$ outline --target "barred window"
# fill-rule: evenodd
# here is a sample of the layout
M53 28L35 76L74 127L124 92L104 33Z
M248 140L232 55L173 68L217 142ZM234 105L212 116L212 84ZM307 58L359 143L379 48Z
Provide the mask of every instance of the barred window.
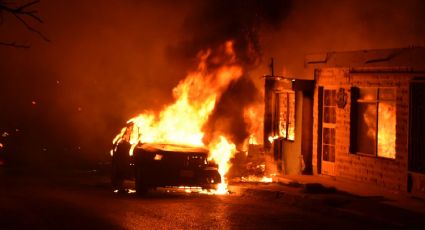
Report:
M323 119L322 142L323 140L322 146L323 160L330 162L335 162L335 141L336 137L335 135L336 113L336 89L325 89L323 97Z
M279 136L284 138L288 140L292 140L293 141L295 137L295 92L293 91L286 91L278 93L279 107L279 126L278 128Z

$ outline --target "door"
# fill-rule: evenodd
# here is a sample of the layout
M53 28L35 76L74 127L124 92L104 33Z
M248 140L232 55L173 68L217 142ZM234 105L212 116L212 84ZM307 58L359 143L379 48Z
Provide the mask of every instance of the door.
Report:
M331 175L335 175L334 169L335 157L335 136L336 114L336 89L328 89L324 88L323 91L320 104L322 105L321 113L321 118L319 127L321 127L320 133L321 137L321 171L322 174Z
M418 173L425 174L425 144L424 140L425 134L425 107L424 103L425 99L425 81L418 81L416 82L412 82L410 86L410 142L408 162L409 171Z

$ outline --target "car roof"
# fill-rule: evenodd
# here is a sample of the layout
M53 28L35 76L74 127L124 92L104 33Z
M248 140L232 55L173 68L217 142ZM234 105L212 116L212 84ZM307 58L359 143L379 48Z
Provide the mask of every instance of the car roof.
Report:
M157 151L172 152L193 153L207 153L210 151L204 147L198 146L194 146L180 145L174 144L154 143L144 143L137 147L144 150L149 151Z

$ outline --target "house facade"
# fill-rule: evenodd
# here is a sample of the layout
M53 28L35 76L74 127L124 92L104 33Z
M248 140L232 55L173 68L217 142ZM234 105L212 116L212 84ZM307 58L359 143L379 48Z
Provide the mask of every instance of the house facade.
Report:
M347 178L396 190L409 192L420 195L425 195L425 48L404 48L396 49L344 52L336 52L306 56L306 66L313 70L315 82L314 90L312 140L312 165L314 174L323 174L338 177Z

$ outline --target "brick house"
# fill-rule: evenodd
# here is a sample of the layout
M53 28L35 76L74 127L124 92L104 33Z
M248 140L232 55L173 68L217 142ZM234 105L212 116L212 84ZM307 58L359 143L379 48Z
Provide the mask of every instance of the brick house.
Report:
M417 194L421 196L425 196L425 48L413 47L411 48L342 52L332 52L305 56L305 65L313 73L315 81L312 108L312 155L312 174L322 174L351 179L374 184L384 187Z

